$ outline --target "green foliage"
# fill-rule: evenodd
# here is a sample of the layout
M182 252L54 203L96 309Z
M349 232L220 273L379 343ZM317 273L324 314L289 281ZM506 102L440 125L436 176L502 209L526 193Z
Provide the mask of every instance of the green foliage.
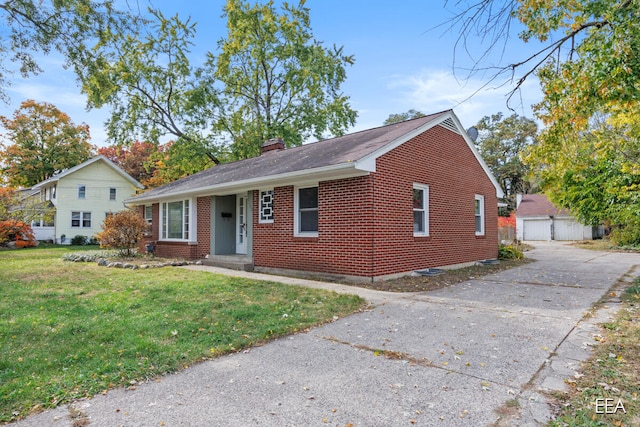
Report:
M419 111L411 109L406 112L394 114L390 114L388 118L383 122L383 125L387 125L397 123L408 120L425 116L425 114Z
M510 210L514 210L516 206L516 194L526 194L532 192L534 187L527 175L529 172L528 167L524 165L521 159L521 153L534 142L537 134L537 125L533 120L513 114L504 118L502 112L492 115L483 117L476 126L479 132L479 136L476 142L480 153L489 168L498 181L504 193Z
M462 2L465 9L452 20L461 26L460 47L467 47L465 42L474 31L487 38L491 47L500 46L499 39L507 40L512 20L517 19L525 27L519 36L523 41L538 40L544 45L538 52L513 64L506 65L499 70L516 79L516 91L530 75L538 74L544 97L533 109L544 125L537 142L526 155L526 162L541 179L541 189L557 204L569 208L577 217L592 225L602 221L613 226L623 225L640 221L640 203L638 187L640 183L640 72L640 28L638 1L598 0L557 1L547 0L498 1ZM477 63L471 73L480 69Z
M633 222L631 223L627 223L614 228L611 232L610 236L610 240L617 246L622 247L640 247L640 222Z
M92 156L94 148L89 142L90 138L88 124L75 125L67 115L59 110L53 104L39 103L29 100L22 103L20 108L16 110L12 119L0 115L0 121L6 132L0 138L0 160L1 170L8 178L9 184L15 187L30 187L49 178L55 174L84 162Z
M35 248L28 251L0 251L0 313L11 313L0 317L0 347L2 351L0 379L0 423L10 422L34 412L61 405L79 398L90 397L111 388L130 385L131 381L144 381L223 354L234 352L331 320L335 316L344 316L364 306L365 302L356 296L339 294L308 288L256 281L172 268L138 270L106 269L94 263L69 263L62 260L61 255L79 249L59 246L46 249Z
M125 33L113 33L100 44L100 51L104 61L90 78L83 80L83 89L88 95L90 107L111 106L111 116L107 121L107 131L110 140L119 146L126 146L132 141L139 139L158 145L160 138L167 135L177 138L172 146L178 149L184 145L189 146L183 150L190 151L191 166L183 169L183 174L189 174L217 163L220 149L214 143L215 133L210 133L218 114L213 110L218 105L217 92L213 84L205 79L199 79L189 61L188 56L195 33L195 25L188 20L183 22L176 16L167 19L158 10L151 10L151 18L135 36Z
M511 245L504 245L500 244L498 250L498 259L502 260L517 259L524 259L524 254L522 250L515 246Z
M130 257L134 255L138 240L142 238L149 225L142 216L136 212L131 210L126 210L107 216L102 225L103 232L98 233L96 237L102 247L117 249L122 256Z
M109 33L125 32L137 18L126 11L115 9L113 0L99 1L74 0L54 1L20 0L0 2L0 19L3 23L3 34L0 42L0 100L6 101L8 97L6 91L11 82L10 75L19 74L23 79L42 71L38 65L37 58L54 50L59 52L67 59L64 65L75 70L78 76L88 77L100 62L100 58L92 47Z
M86 236L82 235L77 235L71 238L71 245L76 246L83 246L88 244L88 239Z
M220 100L223 112L219 121L220 129L232 136L231 151L233 159L242 159L258 155L264 141L281 136L289 147L299 145L311 137L323 140L326 132L335 135L340 135L355 123L356 113L350 108L347 97L340 92L340 87L346 77L345 67L353 63L354 58L343 53L342 47L326 48L312 36L309 11L301 0L296 7L284 2L279 13L272 2L251 5L240 0L228 0L224 9L224 15L227 19L228 35L219 44L220 54L216 57L211 56L208 63L209 71L223 86Z

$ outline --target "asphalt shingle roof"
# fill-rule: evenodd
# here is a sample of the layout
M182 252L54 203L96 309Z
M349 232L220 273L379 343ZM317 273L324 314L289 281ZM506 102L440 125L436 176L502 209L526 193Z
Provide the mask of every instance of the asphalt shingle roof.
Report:
M361 159L401 137L450 112L446 110L441 112L395 124L384 126L283 150L269 151L257 157L219 165L145 192L126 201L135 202L140 199L159 198L222 184L274 176L353 162Z
M561 215L570 215L566 209L562 209L558 210L549 200L545 194L527 194L522 196L522 200L519 205L516 212L516 217L550 216Z

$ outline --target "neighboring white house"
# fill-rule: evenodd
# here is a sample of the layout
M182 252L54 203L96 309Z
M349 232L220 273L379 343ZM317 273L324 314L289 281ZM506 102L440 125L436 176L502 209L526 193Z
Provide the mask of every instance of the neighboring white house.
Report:
M533 240L537 241L564 240L570 241L577 240L590 240L598 236L598 228L581 224L565 209L557 209L544 194L517 195L516 226L516 236L518 240Z
M81 164L60 173L32 187L31 197L39 197L43 201L49 201L55 210L55 216L53 222L33 221L32 226L37 240L66 244L70 244L72 238L79 235L90 238L102 230L101 226L106 216L126 209L122 201L136 194L136 190L144 188L141 184L104 156L97 156Z

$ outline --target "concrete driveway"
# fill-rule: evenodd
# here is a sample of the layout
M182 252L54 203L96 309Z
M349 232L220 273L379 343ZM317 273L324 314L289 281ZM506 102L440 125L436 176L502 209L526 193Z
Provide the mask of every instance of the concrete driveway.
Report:
M546 422L551 413L541 391L563 389L582 359L588 356L598 324L616 310L615 298L607 302L594 318L585 316L595 302L608 297L617 282L640 274L640 255L596 252L578 249L564 244L535 242L535 249L527 254L537 262L432 292L408 294L382 293L337 285L282 278L294 283L362 294L375 304L373 308L310 331L198 365L128 391L122 389L39 414L15 424L19 426L72 426L74 416L87 420L90 426L389 426L410 425L433 426L483 426L487 425L536 426Z

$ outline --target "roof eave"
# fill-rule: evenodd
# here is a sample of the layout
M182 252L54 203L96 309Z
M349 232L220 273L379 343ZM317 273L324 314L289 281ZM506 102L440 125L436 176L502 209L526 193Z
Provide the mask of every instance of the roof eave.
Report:
M325 181L360 176L368 175L371 171L356 162L349 162L317 168L297 171L218 184L205 187L200 187L189 190L181 189L158 195L152 194L146 197L144 193L125 200L124 204L137 205L158 202L162 200L181 198L188 198L202 196L234 194L255 189L285 186L290 185L300 186L316 184L321 181Z

